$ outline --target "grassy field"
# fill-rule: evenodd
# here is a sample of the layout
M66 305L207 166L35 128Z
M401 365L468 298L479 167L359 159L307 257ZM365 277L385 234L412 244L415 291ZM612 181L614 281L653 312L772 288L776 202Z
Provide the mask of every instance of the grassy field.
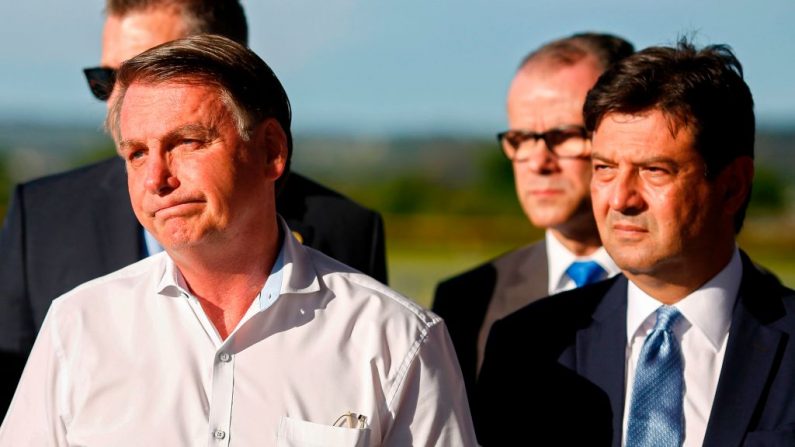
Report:
M489 217L428 215L403 216L387 215L386 219L388 263L390 286L425 306L430 306L435 286L439 281L469 269L513 248L524 245L540 238L543 234L538 230L530 227L522 216ZM774 272L788 287L795 287L795 219L783 218L750 218L739 239L739 245L759 264Z

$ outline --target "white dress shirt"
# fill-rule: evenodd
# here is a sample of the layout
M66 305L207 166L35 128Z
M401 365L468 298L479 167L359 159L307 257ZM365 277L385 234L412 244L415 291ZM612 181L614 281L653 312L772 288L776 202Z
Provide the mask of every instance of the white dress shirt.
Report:
M621 271L603 247L601 247L589 256L579 257L568 250L548 229L545 233L545 238L548 262L548 286L549 294L551 295L576 288L576 284L565 272L571 264L576 261L595 261L605 270L606 276L601 279L605 279L615 276Z
M190 294L179 271L166 253L157 254L107 276L88 282L54 301L42 327L0 433L0 446L141 446L277 446L476 445L462 379L451 342L440 318L376 281L288 237L269 280L241 322L225 341L221 339L196 298ZM353 428L331 426L349 411L363 417Z
M708 282L674 305L683 316L673 326L673 334L679 342L683 358L684 376L684 401L683 406L685 435L683 447L702 446L726 350L732 315L742 276L742 263L737 249L727 266ZM626 432L636 368L645 339L656 323L656 310L663 304L648 295L630 281L628 287L626 371L626 385L622 445L626 438Z

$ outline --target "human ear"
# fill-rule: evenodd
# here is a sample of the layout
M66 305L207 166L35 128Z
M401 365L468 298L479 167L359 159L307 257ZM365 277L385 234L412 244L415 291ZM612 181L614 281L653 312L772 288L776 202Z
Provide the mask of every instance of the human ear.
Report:
M267 118L260 123L256 128L253 136L256 147L260 147L265 151L266 161L265 167L267 177L275 181L283 174L286 168L288 151L287 148L287 137L279 122L272 118Z
M747 156L743 156L735 159L726 166L719 176L723 186L723 190L724 208L733 215L737 213L747 201L750 193L754 175L754 163L752 158Z

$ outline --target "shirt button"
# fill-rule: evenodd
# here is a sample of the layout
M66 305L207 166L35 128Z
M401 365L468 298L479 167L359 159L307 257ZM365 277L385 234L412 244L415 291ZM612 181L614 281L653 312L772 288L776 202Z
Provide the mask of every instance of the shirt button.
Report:
M222 352L219 356L219 360L226 363L227 361L228 363L231 359L231 355L230 354L226 352Z
M215 430L213 434L214 438L220 440L224 439L226 434L225 431L218 429L219 430Z

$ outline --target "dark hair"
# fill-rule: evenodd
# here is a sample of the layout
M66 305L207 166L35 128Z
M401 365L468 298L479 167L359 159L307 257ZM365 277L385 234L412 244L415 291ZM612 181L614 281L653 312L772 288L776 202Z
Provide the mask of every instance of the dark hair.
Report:
M546 60L565 65L572 65L589 55L594 56L600 64L602 69L605 70L616 62L634 53L634 48L632 44L623 38L614 35L602 33L585 32L587 33L578 33L568 37L555 40L545 44L525 57L520 65L520 69L530 62Z
M588 130L594 131L609 113L636 114L658 109L670 119L674 130L679 127L689 128L694 134L694 146L705 162L707 179L712 179L736 158L746 156L754 158L755 119L751 92L744 80L742 66L729 47L725 45L712 45L698 50L683 37L676 47L649 47L617 63L602 75L587 96L584 108L585 123ZM748 200L735 216L735 231L740 232Z
M138 12L150 9L176 7L183 16L187 30L189 35L202 34L215 34L224 36L246 46L248 39L248 27L243 7L238 0L106 0L106 15L123 16L133 12Z
M280 82L268 65L251 50L225 37L203 34L168 42L150 49L123 63L119 69L117 76L116 92L111 98L112 103L106 119L106 129L119 141L119 116L126 91L132 83L156 84L170 82L211 85L216 87L235 118L241 138L248 140L253 129L266 118L273 118L280 124L286 136L288 152L284 174L276 181L277 192L287 177L292 152L291 111L289 100Z

